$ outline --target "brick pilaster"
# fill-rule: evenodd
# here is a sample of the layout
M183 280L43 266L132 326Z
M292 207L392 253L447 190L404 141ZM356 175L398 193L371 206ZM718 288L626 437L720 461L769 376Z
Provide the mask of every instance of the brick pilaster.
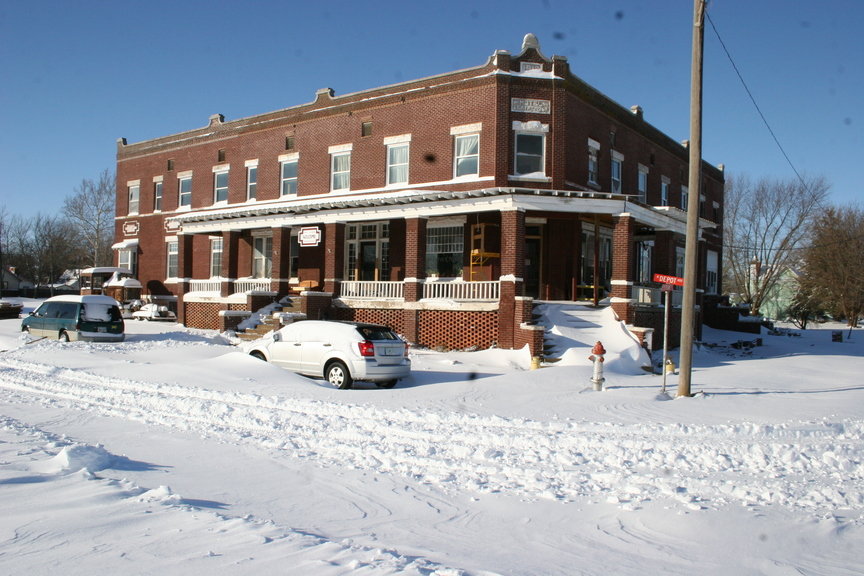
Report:
M338 283L343 279L344 261L345 231L346 227L345 223L330 223L325 225L324 232L324 270L323 291L335 294L337 289Z

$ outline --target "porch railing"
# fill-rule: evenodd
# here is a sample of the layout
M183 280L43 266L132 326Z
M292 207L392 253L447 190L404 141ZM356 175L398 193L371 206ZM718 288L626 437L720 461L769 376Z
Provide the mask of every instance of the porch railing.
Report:
M344 297L353 298L388 299L400 299L404 297L404 286L403 282L386 281L342 281L340 284L340 296Z
M661 306L665 305L665 293L660 289L643 286L632 286L631 293L631 297L637 304ZM681 306L683 299L683 292L679 290L677 291L672 291L670 302L672 306Z
M222 280L218 278L212 278L210 279L193 279L189 281L189 290L192 292L209 293L217 295L221 294L221 288Z
M500 299L500 281L481 281L467 282L461 279L447 280L427 280L423 284L423 299L439 299L459 301L496 301Z
M234 293L244 293L252 291L271 291L271 278L244 278L235 280L234 285Z
M244 293L252 291L267 291L271 290L271 279L267 278L242 278L234 281L234 286L233 291L236 293ZM189 281L189 288L191 292L205 293L218 295L221 294L222 284L228 280L220 278L211 278L209 279L193 279Z

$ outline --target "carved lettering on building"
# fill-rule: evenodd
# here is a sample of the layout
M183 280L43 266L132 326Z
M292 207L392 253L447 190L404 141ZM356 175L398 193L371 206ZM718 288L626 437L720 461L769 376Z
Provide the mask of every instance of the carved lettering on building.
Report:
M551 114L551 102L548 100L514 98L513 98L511 100L511 112L520 112L544 114Z

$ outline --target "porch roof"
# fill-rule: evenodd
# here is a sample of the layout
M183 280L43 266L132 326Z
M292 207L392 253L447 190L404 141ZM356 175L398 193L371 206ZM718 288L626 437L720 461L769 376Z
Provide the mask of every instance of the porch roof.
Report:
M686 230L686 213L680 209L667 207L650 207L631 201L630 196L603 192L574 190L547 190L513 187L494 187L460 191L446 190L413 190L378 193L359 192L335 195L324 195L267 201L197 211L170 216L167 220L180 227L183 233L207 233L255 228L308 225L319 223L354 222L382 219L443 216L491 211L511 211L515 210L612 215L629 214L642 223L660 230L668 230L684 234ZM699 227L711 227L716 225L704 219Z

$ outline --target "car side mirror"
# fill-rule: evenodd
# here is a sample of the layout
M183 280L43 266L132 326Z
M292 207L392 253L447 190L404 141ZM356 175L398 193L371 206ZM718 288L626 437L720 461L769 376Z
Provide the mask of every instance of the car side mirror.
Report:
M278 342L281 341L282 338L280 333L278 332L274 332L273 336L273 340L274 342Z

